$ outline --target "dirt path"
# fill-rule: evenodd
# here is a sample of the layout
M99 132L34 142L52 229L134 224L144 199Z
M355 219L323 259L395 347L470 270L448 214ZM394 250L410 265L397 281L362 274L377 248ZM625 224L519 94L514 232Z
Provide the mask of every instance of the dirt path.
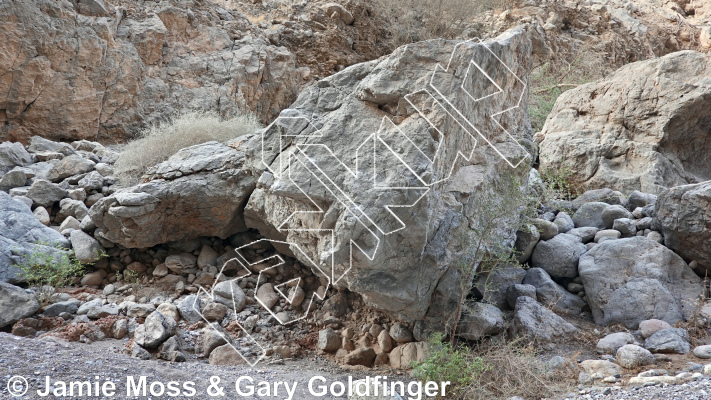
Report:
M0 332L0 399L55 399L72 397L39 396L37 390L44 392L46 375L53 381L90 381L93 389L95 380L101 385L108 379L116 384L115 396L76 396L72 398L111 399L168 399L179 398L202 399L286 399L299 400L322 399L344 399L348 397L329 394L319 397L309 391L309 380L316 376L323 376L328 386L336 380L348 385L349 375L355 380L365 377L364 372L344 370L327 361L317 358L308 358L296 361L285 361L283 365L236 366L232 367L210 365L205 361L174 363L153 360L143 361L117 352L123 345L122 341L106 341L86 344L47 339L28 339ZM163 395L127 396L127 380L130 375L138 383L142 375L146 377L147 389L152 382L160 382L166 385L171 381L179 382L177 388L183 392L183 382L194 382L195 396L186 396L187 391L171 397L167 386ZM15 376L25 377L29 384L29 390L24 396L12 397L8 389L8 381ZM239 395L234 384L240 377L248 377L254 380L255 391L254 395ZM210 396L208 392L211 377L220 377L219 386L224 389L224 396ZM279 383L278 394L274 394L275 382L286 382L294 391L290 399L283 384ZM271 389L269 394L257 392L259 382L267 382ZM390 380L408 380L406 376L390 376ZM315 381L314 388L316 392L323 382ZM242 386L244 392L248 391L246 379ZM161 385L155 385L156 393ZM373 371L370 375L379 374Z

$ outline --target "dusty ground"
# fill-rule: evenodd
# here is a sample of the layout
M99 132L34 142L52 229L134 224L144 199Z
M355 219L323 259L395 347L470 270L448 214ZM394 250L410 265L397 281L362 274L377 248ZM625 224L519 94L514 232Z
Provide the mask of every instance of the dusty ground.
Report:
M168 395L137 397L141 399L184 398L203 399L223 398L228 399L288 399L283 386L279 386L279 396L263 396L238 396L234 383L239 377L248 376L254 379L255 387L260 381L269 382L272 388L275 382L297 383L293 400L326 399L344 399L348 397L327 395L319 398L309 392L308 383L313 376L323 376L329 385L336 380L347 384L350 375L355 380L365 377L365 372L344 370L321 358L306 358L296 361L285 360L281 365L258 364L254 369L248 366L210 366L206 360L174 363L153 360L141 361L119 352L125 342L117 340L109 340L87 344L50 339L28 339L0 332L0 399L26 399L59 398L50 396L42 398L36 391L45 389L45 376L50 376L51 380L95 382L97 375L99 383L109 379L116 384L116 395L111 397L103 396L81 397L99 399L126 399L126 382L129 375L137 380L146 375L148 384L158 381L166 384L171 381L183 382L194 381L197 395L190 397L172 397ZM28 379L30 389L24 396L14 397L9 394L7 386L9 379L19 375ZM209 396L207 392L210 385L210 377L218 376L225 396ZM388 379L408 382L408 375L390 375ZM372 370L369 375L385 374Z

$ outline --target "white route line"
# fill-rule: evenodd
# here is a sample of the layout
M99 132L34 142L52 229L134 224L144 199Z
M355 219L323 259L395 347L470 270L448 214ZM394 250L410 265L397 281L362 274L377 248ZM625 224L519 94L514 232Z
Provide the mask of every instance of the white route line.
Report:
M277 179L282 180L286 171L289 179L317 210L295 210L275 228L281 232L320 232L330 234L330 249L325 252L326 258L330 258L330 274L321 269L329 262L315 263L296 242L260 239L235 249L238 256L226 262L220 271L219 277L230 262L235 261L248 273L228 281L233 283L253 274L248 267L275 259L277 263L260 271L254 289L255 299L279 324L286 325L306 318L315 300L322 301L331 286L336 284L353 268L354 248L369 260L373 260L381 244L381 238L371 227L383 236L397 232L406 228L406 224L394 213L392 209L414 207L430 190L432 186L448 180L461 160L471 161L478 142L472 130L490 146L511 168L516 168L530 156L526 150L494 117L520 107L527 86L484 42L478 41L523 87L517 104L493 114L489 118L513 140L524 152L522 159L514 165L476 127L436 86L434 81L436 73L448 73L459 48L478 40L472 39L455 45L445 69L438 62L432 71L428 85L457 113L456 117L426 87L408 94L404 98L415 110L439 134L436 152L431 158L404 132L389 117L383 117L377 132L370 134L357 148L355 154L355 167L351 170L327 145L320 143L298 143L298 139L326 137L306 116L279 117L261 132L261 159L267 170ZM307 260L312 271L322 274L328 282L322 295L314 292L306 309L300 317L283 320L255 295L267 279L262 277L264 273L286 263L279 253L250 263L239 251L262 241L289 246L292 251L300 254L300 261ZM353 238L349 239L349 267L337 278L335 259L335 229L315 228L291 228L287 226L300 215L326 213L296 180L292 170L293 166L300 167L309 173L309 179L316 179L345 209L375 241L375 247L369 251L360 246ZM428 184L425 179L428 169L421 174L414 170L385 140L386 126L393 127L434 167L442 154L441 150L447 137L412 100L417 94L424 94L440 108L466 133L473 144L468 154L458 151L445 177L437 177L434 168ZM355 200L321 168L317 160L308 156L308 151L313 149L320 150L335 160L344 171L355 179L372 183L372 189L401 191L422 190L422 194L409 204L389 204L381 206L400 226L392 231L378 225ZM472 57L459 87L475 103L505 92ZM379 186L377 182L377 147L378 143L407 169L422 186ZM472 67L476 68L498 89L493 93L477 98L467 91L464 84L469 78ZM217 331L234 350L251 366L255 365L265 356L266 351L239 322L235 322L245 335L243 339L251 342L261 350L257 355L243 354L223 332ZM368 145L372 145L372 177L360 172L361 158L361 148L365 156L369 151ZM295 281L298 287L302 278L294 278L273 287L290 305L294 301L280 288ZM215 286L219 283L215 281L209 293L204 287L199 287L198 296L202 293L215 301ZM284 152L284 137L294 137L294 152ZM277 155L273 158L267 157L267 140L279 149L269 149ZM210 324L197 305L198 297L192 307L198 311L205 322ZM298 132L290 129L301 119L307 125L298 127ZM233 311L237 310L233 293L232 301ZM274 162L278 162L278 172L272 168ZM467 127L461 123L460 119L466 121ZM277 131L279 138L271 137ZM280 123L291 120L290 125Z

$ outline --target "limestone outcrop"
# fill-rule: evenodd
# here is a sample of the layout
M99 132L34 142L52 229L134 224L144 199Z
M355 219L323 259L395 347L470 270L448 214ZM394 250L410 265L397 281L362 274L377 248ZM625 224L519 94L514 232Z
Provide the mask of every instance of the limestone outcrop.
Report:
M637 190L648 193L657 194L669 187L700 182L711 179L711 146L708 140L708 122L711 118L711 57L702 53L691 51L681 51L658 58L629 64L621 68L607 78L566 91L558 99L541 132L537 137L539 141L541 169L556 169L567 168L572 174L572 183L587 188L605 187L627 193Z

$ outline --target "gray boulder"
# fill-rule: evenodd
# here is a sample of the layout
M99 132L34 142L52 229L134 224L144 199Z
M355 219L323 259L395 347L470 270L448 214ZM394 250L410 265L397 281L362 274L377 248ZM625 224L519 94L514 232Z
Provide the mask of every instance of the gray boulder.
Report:
M528 284L516 284L509 287L506 294L506 298L508 306L514 310L518 297L525 296L530 297L536 300L537 296L536 287L532 285Z
M627 193L637 190L647 193L657 194L670 187L707 181L711 178L711 144L708 140L708 120L711 115L709 104L711 60L707 54L693 51L678 51L663 56L628 64L597 82L581 85L564 93L559 97L540 134L540 169L556 170L566 168L573 172L570 182L581 187L607 187Z
M196 323L204 320L201 315L201 308L202 304L200 298L195 295L189 295L179 302L177 307L181 318L190 323Z
M710 359L711 357L711 345L700 345L702 346L698 346L693 349L693 353L695 357L703 359Z
M84 219L88 214L88 209L82 201L65 198L60 201L60 209L57 215L56 221L60 222L63 221L66 217L71 216L80 221Z
M544 270L540 268L530 268L527 272L522 284L535 286L536 290L536 297L538 301L553 310L562 313L574 315L579 315L586 303L581 298L571 293L551 279L550 275Z
M64 158L50 169L47 174L47 180L54 183L59 182L69 177L80 174L87 173L93 170L95 163L82 157L79 155L71 155Z
M504 328L504 319L503 314L500 309L493 305L479 302L470 302L466 304L457 328L457 336L467 340L478 340L484 337L496 335L502 332Z
M57 185L45 180L38 179L34 181L27 192L26 196L32 200L37 206L50 207L55 203L67 196L67 191L58 185Z
M643 193L635 189L629 196L628 200L626 204L626 208L631 211L635 210L637 208L642 208L649 205L654 205L657 199L657 195L649 193Z
M519 336L528 337L542 343L559 341L568 339L578 333L578 329L550 310L538 303L536 300L529 297L522 296L517 299L514 314L514 333Z
M502 64L482 46L470 44L454 48L454 42L435 40L408 45L383 58L351 67L328 77L302 92L299 97L258 139L268 165L245 208L245 224L270 239L289 242L277 250L295 255L304 266L315 260L332 264L321 255L333 244L334 282L346 273L337 285L360 294L368 305L375 305L395 319L411 321L425 320L428 326L443 327L455 311L449 306L471 282L461 282L469 276L446 267L472 253L478 241L470 240L483 225L486 207L504 204L501 189L506 189L507 176L516 175L523 183L528 178L529 164L511 168L528 158L523 147L531 143L523 111L515 107L507 118L509 132L517 132L514 140L489 121L485 111L495 104L518 103L511 95L523 88L501 67L496 74L510 89L497 98L489 96L484 103L475 101L462 90L462 80L473 56L486 69ZM470 136L457 128L444 109L431 106L433 100L425 91L430 73L441 60L451 60L448 72L435 74L433 85L465 116L502 141L474 147ZM486 45L517 74L524 72L529 61L522 58L530 45L517 28L492 40ZM499 213L500 221L488 235L498 237L506 250L514 247L517 213ZM452 133L439 145L433 142L431 132L441 124L430 125L427 121L442 121ZM407 104L408 99L412 104L399 113L397 126L380 110ZM307 236L291 228L333 229L334 235ZM480 93L491 88L484 80L474 79L467 91ZM457 152L471 153L477 161L458 164L452 171ZM371 167L354 176L349 172L356 164ZM320 209L318 204L329 204L328 210L307 214L300 211ZM372 180L375 167L378 186L392 189L376 189ZM383 141L375 144L370 137L374 131ZM389 150L380 144L384 142L392 144ZM414 143L432 143L428 148ZM377 161L371 155L377 146Z
M490 271L480 274L475 282L474 287L481 295L483 301L492 304L501 309L507 308L506 296L507 289L514 284L520 284L523 280L526 274L525 270L519 266L508 264Z
M27 176L23 171L17 170L12 170L1 176L0 181L0 190L6 192L13 188L26 186L25 185L27 181Z
M557 235L549 240L539 242L534 249L531 261L531 266L543 269L554 278L573 278L578 276L578 261L581 255L587 251L587 247L582 242L581 238L577 236L563 233Z
M4 142L0 144L0 177L17 166L24 166L32 164L32 157L24 148L21 143Z
M572 218L576 227L594 227L600 229L605 229L606 225L602 217L602 214L609 205L607 203L599 202L589 202L591 203L586 203L580 206L574 214Z
M637 230L637 226L634 219L626 218L620 218L615 220L614 220L613 224L612 229L616 230L620 232L622 237L628 237L635 236Z
M323 351L330 352L335 351L339 349L341 345L341 339L337 333L331 328L328 328L323 330L319 331L318 342L317 344L319 349Z
M558 229L558 233L565 233L576 227L570 215L565 212L559 212L554 219L553 223L557 225Z
M540 239L540 233L534 224L525 224L521 229L516 232L516 241L514 246L515 254L518 262L522 264L529 260L536 245Z
M215 301L233 309L237 313L241 312L244 308L246 303L246 297L243 291L239 286L237 280L233 279L216 284L213 288L213 295Z
M40 306L38 301L33 294L29 293L23 289L8 283L0 281L0 329L13 324L19 320L30 316L37 312Z
M541 218L531 219L531 223L536 227L540 234L540 240L549 240L558 234L558 226L550 221Z
M77 260L84 264L91 264L100 260L105 251L99 242L95 239L81 230L74 229L70 235L70 240L75 253Z
M704 292L702 281L677 254L663 246L644 237L635 237L623 239L606 241L595 246L580 258L579 271L585 289L587 300L590 306L596 323L600 325L619 323L631 329L636 329L641 321L649 319L660 319L672 324L690 317L695 311Z
M582 243L587 243L592 242L594 238L599 229L595 227L582 227L578 228L574 228L567 232L568 234L576 236L581 238Z
M623 205L626 201L626 197L621 192L606 188L600 189L593 189L585 192L572 201L572 210L577 211L584 203L597 202L601 202L613 205Z
M633 335L629 333L625 332L619 332L615 333L609 334L599 340L596 346L597 352L603 354L614 354L621 347L625 345L635 343L635 339Z
M40 136L32 136L29 141L29 145L28 147L29 151L34 153L41 152L49 152L58 153L67 156L76 154L76 150L68 143L58 142L53 141Z
M167 339L175 334L176 322L171 318L165 316L157 311L155 311L147 316L144 323L135 329L134 340L136 344L149 349L156 348Z
M72 299L73 300L63 301L51 304L43 309L43 314L48 317L54 317L58 316L62 313L67 312L65 313L73 314L77 313L79 306L79 301Z
M78 181L78 186L82 188L88 192L93 190L94 191L101 189L104 185L105 181L104 177L98 171L92 171Z
M652 229L658 230L662 233L665 245L676 252L687 260L695 260L702 267L711 271L711 224L711 207L709 207L709 198L711 198L711 181L698 184L674 187L661 193L655 204L655 215Z
M632 213L624 207L620 205L612 205L605 208L601 215L603 221L606 229L613 229L614 221L621 218L634 219L634 217Z
M670 329L664 329L656 332L645 340L644 347L653 353L669 353L686 354L691 350L689 334L685 329L677 328L672 328Z
M180 150L167 161L153 168L148 175L149 182L126 189L99 200L91 207L89 214L98 228L95 234L113 243L117 243L130 248L142 248L168 242L204 236L216 236L224 238L246 229L243 220L242 210L249 195L256 185L257 177L244 169L245 159L244 152L218 142L209 142Z
M23 203L16 200L4 192L0 192L0 280L12 283L19 283L24 282L20 269L15 266L21 264L27 257L34 253L59 253L55 246L69 248L69 243L61 234L38 221L28 207Z
M633 369L654 363L655 359L649 350L633 344L627 344L618 348L616 355L616 360L619 365L627 369Z

